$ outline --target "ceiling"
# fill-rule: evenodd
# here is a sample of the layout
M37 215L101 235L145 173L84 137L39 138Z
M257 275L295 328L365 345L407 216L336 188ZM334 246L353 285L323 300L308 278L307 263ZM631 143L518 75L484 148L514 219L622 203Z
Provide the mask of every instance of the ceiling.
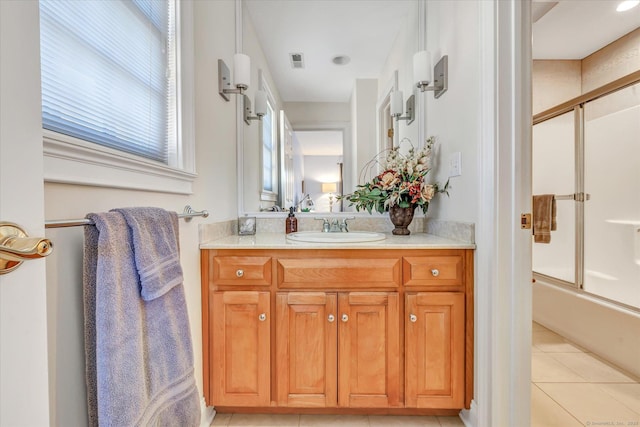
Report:
M582 59L630 32L640 27L640 5L626 12L617 12L616 8L620 1L616 0L562 0L555 2L549 2L534 0L532 7L533 23L533 59Z
M417 0L244 0L269 66L270 71L283 102L349 102L355 78L378 78L399 30L406 25L408 13L417 7ZM292 69L289 54L303 52L305 65L303 69ZM347 65L335 65L331 59L337 55L348 55L351 60Z

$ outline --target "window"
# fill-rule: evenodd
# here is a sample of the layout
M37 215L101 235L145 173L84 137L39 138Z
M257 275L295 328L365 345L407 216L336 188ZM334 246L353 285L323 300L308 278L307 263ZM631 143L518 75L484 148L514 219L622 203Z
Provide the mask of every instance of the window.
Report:
M266 82L261 75L261 87L267 94L267 112L262 118L261 124L262 158L262 187L261 200L270 201L277 201L278 187L279 183L278 176L277 122L277 113L275 109L275 102Z
M163 175L162 169L190 170L183 157L179 121L180 112L178 94L180 90L178 57L177 6L175 0L129 0L107 1L40 0L40 11L43 124L45 131L45 156L60 145L48 149L47 143L68 143L83 150L79 160L86 162L87 151L94 150L109 158L112 167L115 158L127 159L132 172L144 165L151 166L154 174ZM45 157L45 177L47 177L47 161ZM148 188L148 184L140 184L141 188Z

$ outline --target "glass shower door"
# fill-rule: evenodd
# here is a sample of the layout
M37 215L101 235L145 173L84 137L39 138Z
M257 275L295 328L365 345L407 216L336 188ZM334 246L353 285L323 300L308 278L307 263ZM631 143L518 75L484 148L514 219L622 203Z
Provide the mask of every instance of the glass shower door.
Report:
M572 199L560 197L572 195L576 192L575 173L575 112L571 111L533 126L533 154L532 171L533 195L552 194L557 195L557 230L551 232L551 240L550 244L534 243L532 251L532 266L535 273L541 274L560 281L565 284L576 285L576 203Z
M585 192L591 196L584 204L584 291L640 309L640 83L585 104L584 148L585 160L584 178Z

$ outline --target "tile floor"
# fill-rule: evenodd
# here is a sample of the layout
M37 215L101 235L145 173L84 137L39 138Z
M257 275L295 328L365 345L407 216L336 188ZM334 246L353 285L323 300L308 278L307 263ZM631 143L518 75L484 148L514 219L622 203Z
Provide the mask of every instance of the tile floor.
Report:
M531 427L616 426L640 426L640 386L639 379L606 362L559 335L534 322L532 342L532 386Z
M390 416L358 415L259 415L237 414L217 414L211 426L274 427L286 427L290 426L303 427L323 427L327 426L334 427L392 427L396 426L407 427L465 427L460 418L456 417L414 416Z
M640 427L640 380L622 371L562 337L534 322L532 342L531 427L630 426ZM394 426L411 427L458 427L464 426L459 417L412 416L320 415L273 415L217 414L211 426L274 427L296 426L301 427L341 426L348 427L390 427Z

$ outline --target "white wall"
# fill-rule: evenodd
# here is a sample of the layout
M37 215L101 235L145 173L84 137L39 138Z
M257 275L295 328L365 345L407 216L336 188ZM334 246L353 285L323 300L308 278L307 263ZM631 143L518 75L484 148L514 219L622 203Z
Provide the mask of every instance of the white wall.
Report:
M413 54L419 50L419 22L418 1L415 1L414 10L407 15L406 24L397 35L392 48L379 76L378 81L378 93L380 98L385 95L384 90L388 87L389 83L394 81L394 77L395 71L398 71L398 84L397 89L403 92L404 102L413 94L416 96L416 106L418 105L417 100L418 96L413 80ZM414 146L424 145L424 141L418 141L419 135L419 128L417 120L409 125L407 121L399 120L396 128L397 136L397 142L407 137ZM419 113L421 115L420 111L416 111L416 118Z
M350 166L351 171L355 166L359 178L361 172L367 163L371 161L378 153L376 138L377 127L376 122L377 111L376 110L376 103L378 99L378 83L377 79L357 79L355 85L351 100L352 106L352 150L355 155ZM345 180L345 189L351 191L359 182L351 180L353 176L349 176L350 181Z
M47 219L82 218L89 212L106 211L115 207L138 206L155 206L180 212L188 203L198 210L207 209L211 213L208 219L196 218L189 223L180 220L181 261L184 272L184 283L194 349L196 380L202 395L202 361L200 263L198 231L199 224L235 219L237 214L235 102L225 102L217 93L217 60L222 57L229 65L233 60L235 31L235 5L233 0L194 2L194 22L192 28L195 40L195 112L196 166L198 177L193 184L193 195L181 195L46 183L45 188L45 210ZM82 229L51 229L46 233L56 244L55 255L47 260L48 315L52 382L50 386L53 407L52 425L82 425L86 419L86 406L84 384L81 293Z
M318 212L329 212L329 195L322 193L321 188L322 183L335 182L339 182L339 171L338 162L341 156L304 156L305 186L305 191L309 194L314 203L314 210ZM338 212L337 203L334 196L333 202L334 212Z
M448 180L448 160L453 152L460 152L462 160L462 176L451 178L450 197L440 195L430 205L428 216L433 218L472 222L478 222L478 168L480 160L478 153L480 138L480 68L479 7L479 2L427 1L427 50L431 52L434 64L444 55L448 55L449 90L436 100L431 92L426 93L426 135L435 135L437 143L436 153L431 178L443 184Z

